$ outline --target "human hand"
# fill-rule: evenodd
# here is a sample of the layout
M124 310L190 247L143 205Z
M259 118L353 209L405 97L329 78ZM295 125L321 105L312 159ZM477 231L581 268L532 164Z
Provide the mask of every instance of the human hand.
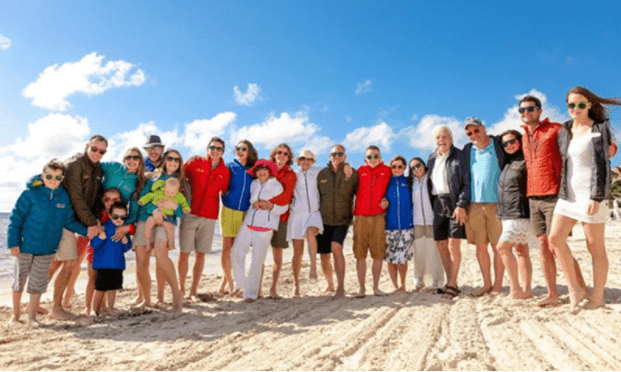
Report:
M588 206L587 211L587 215L596 215L599 209L600 202L598 202L594 200L590 200Z
M461 207L457 207L454 212L452 218L454 218L458 224L463 225L465 224L467 220L467 216L465 208Z
M105 233L105 231L104 233L103 231L99 233L98 236L101 240L105 240L107 237Z
M615 156L617 154L618 148L617 144L614 141L609 145L608 150L609 154L609 158L611 158Z
M152 216L156 225L161 225L163 222L164 214L163 212L159 210L155 210L152 214Z
M271 210L273 206L274 205L270 202L265 200L260 200L259 202L261 205L261 209L266 210Z
M388 208L389 204L388 200L386 198L382 198L382 199L379 204L380 207L385 210Z
M18 246L14 246L16 247L12 247L8 250L10 250L10 255L16 257L18 257L20 253L20 250Z
M127 244L128 242L127 236L125 234L121 240L121 241L123 244Z
M129 226L125 225L121 226L120 226L115 229L115 233L112 237L111 239L116 242L121 241L126 235L129 231Z
M158 203L158 208L162 208L167 209L176 210L178 206L178 204L173 201L169 199L164 199Z
M259 201L257 201L253 203L252 206L254 209L259 210L261 209L261 202Z
M93 225L95 226L91 226L87 227L87 238L91 239L99 234L104 231L100 225Z
M350 163L345 163L344 168L344 173L347 179L351 177L353 173L353 169L352 168L349 164Z

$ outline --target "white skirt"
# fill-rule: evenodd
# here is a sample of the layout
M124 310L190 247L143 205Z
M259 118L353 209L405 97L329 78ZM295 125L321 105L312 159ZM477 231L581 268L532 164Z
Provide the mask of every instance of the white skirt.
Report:
M319 234L323 233L323 224L320 212L318 211L311 213L291 213L288 220L287 233L287 241L294 239L304 240L306 237L306 232L309 227L317 227L319 230Z
M531 224L529 219L522 218L518 219L501 220L502 224L502 233L499 239L501 241L512 243L520 245L533 243L534 238L531 232Z

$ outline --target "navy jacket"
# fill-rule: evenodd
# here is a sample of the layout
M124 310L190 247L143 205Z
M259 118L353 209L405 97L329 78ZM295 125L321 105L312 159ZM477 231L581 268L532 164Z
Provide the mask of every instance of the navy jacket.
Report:
M451 199L454 207L458 207L467 208L470 203L470 172L463 151L452 145L449 151L447 162L447 175ZM437 155L437 148L430 156L427 163L428 167L428 190L432 204L435 197L432 194L432 176Z

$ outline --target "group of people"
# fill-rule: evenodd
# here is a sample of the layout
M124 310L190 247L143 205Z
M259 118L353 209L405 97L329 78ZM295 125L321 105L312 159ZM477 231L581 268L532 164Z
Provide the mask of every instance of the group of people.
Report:
M278 288L284 249L293 246L294 296L300 296L300 272L306 239L310 260L310 278L317 278L317 253L327 283L326 292L334 292L335 299L345 297L343 243L353 222L353 245L359 289L355 297L365 297L367 254L372 256L373 295L387 294L378 287L384 260L395 292L405 292L408 262L414 260L415 291L425 288L451 299L459 294L458 277L461 262L460 239L475 245L484 285L473 296L501 292L505 269L510 280L510 296L517 299L531 298L532 267L527 243L534 233L541 249L541 263L549 294L538 304L558 305L555 257L566 278L573 307L588 297L587 308L603 307L608 264L604 242L604 229L610 188L610 159L617 149L603 104L620 105L621 100L600 98L584 87L576 87L567 92L566 101L571 120L561 124L543 120L541 100L531 95L521 98L518 109L525 133L511 129L497 136L489 135L480 119L467 118L463 127L470 141L462 150L454 146L451 128L441 125L432 130L436 148L427 160L397 156L385 165L378 146L367 147L364 164L356 170L347 163L346 149L339 143L331 147L327 167L316 166L316 155L305 149L296 158L287 143L277 145L266 159L261 159L251 142L245 139L236 144L234 161L224 164L225 141L215 136L208 143L206 156L194 156L185 163L179 151L165 148L159 136L151 135L145 146L146 159L138 148L127 149L122 163L101 161L109 142L98 134L89 140L84 151L62 163L54 159L44 166L42 174L32 177L10 216L8 247L16 258L13 289L14 321L19 321L21 296L28 280L28 320L36 323L40 297L56 270L51 318L68 319L73 316L67 309L83 258L87 259L89 270L85 314L114 312L115 291L123 287L124 252L135 250L138 293L135 305L151 306L150 256L156 256L157 303L163 304L166 283L172 290L172 311L182 311L191 251L195 256L189 295L196 298L207 252L211 252L216 223L220 219L223 276L219 291L251 302L260 297L264 263L270 246L273 254L272 281L268 297L280 298ZM582 222L594 269L594 289L591 294L567 245L567 238L577 221ZM180 251L177 269L169 256L178 222ZM252 252L248 271L244 262L251 246ZM291 169L295 160L299 170Z

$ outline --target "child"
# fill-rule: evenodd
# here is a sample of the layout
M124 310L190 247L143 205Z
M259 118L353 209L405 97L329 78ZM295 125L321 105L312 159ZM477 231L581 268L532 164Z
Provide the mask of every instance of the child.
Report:
M124 236L121 241L113 241L111 238L115 233L116 228L122 226L128 217L128 210L126 205L121 202L116 202L110 208L109 213L110 217L104 226L105 232L95 237L91 241L91 245L94 249L92 266L97 272L95 282L95 295L93 301L93 309L96 315L100 317L103 294L107 292L109 311L113 313L116 291L118 289L122 289L123 281L123 271L126 267L124 253L130 250L131 246L131 242L128 235Z
M171 177L165 181L161 180L157 181L153 184L152 191L140 198L139 203L142 206L148 203L156 204L163 200L168 199L181 206L184 213L190 213L190 207L184 195L179 190L180 186L180 182L177 178ZM145 224L145 239L149 250L152 248L151 237L152 228L156 225L161 225L166 229L168 241L169 250L174 249L174 228L176 224L176 219L174 215L174 210L165 208L161 210L166 216L161 223L156 223L154 216L149 216Z
M92 231L75 220L69 196L61 183L64 177L66 169L65 165L54 158L44 166L43 173L29 182L28 187L20 196L10 216L10 223L8 229L8 245L11 255L17 257L15 264L15 280L13 286L13 315L9 323L19 322L21 297L27 280L28 284L27 290L30 295L30 304L28 308L28 324L33 325L39 325L36 316L41 294L46 292L49 281L48 271L60 241L63 227L73 232L84 235Z
M278 228L280 215L288 210L288 206L281 206L269 203L269 199L282 193L284 187L276 180L277 168L275 162L264 160L258 160L248 173L258 178L251 183L251 207L246 215L242 226L235 240L232 250L232 258L235 286L238 294L243 290L244 301L253 302L258 298L262 269L274 230ZM252 260L247 276L245 270L245 257L252 245Z

